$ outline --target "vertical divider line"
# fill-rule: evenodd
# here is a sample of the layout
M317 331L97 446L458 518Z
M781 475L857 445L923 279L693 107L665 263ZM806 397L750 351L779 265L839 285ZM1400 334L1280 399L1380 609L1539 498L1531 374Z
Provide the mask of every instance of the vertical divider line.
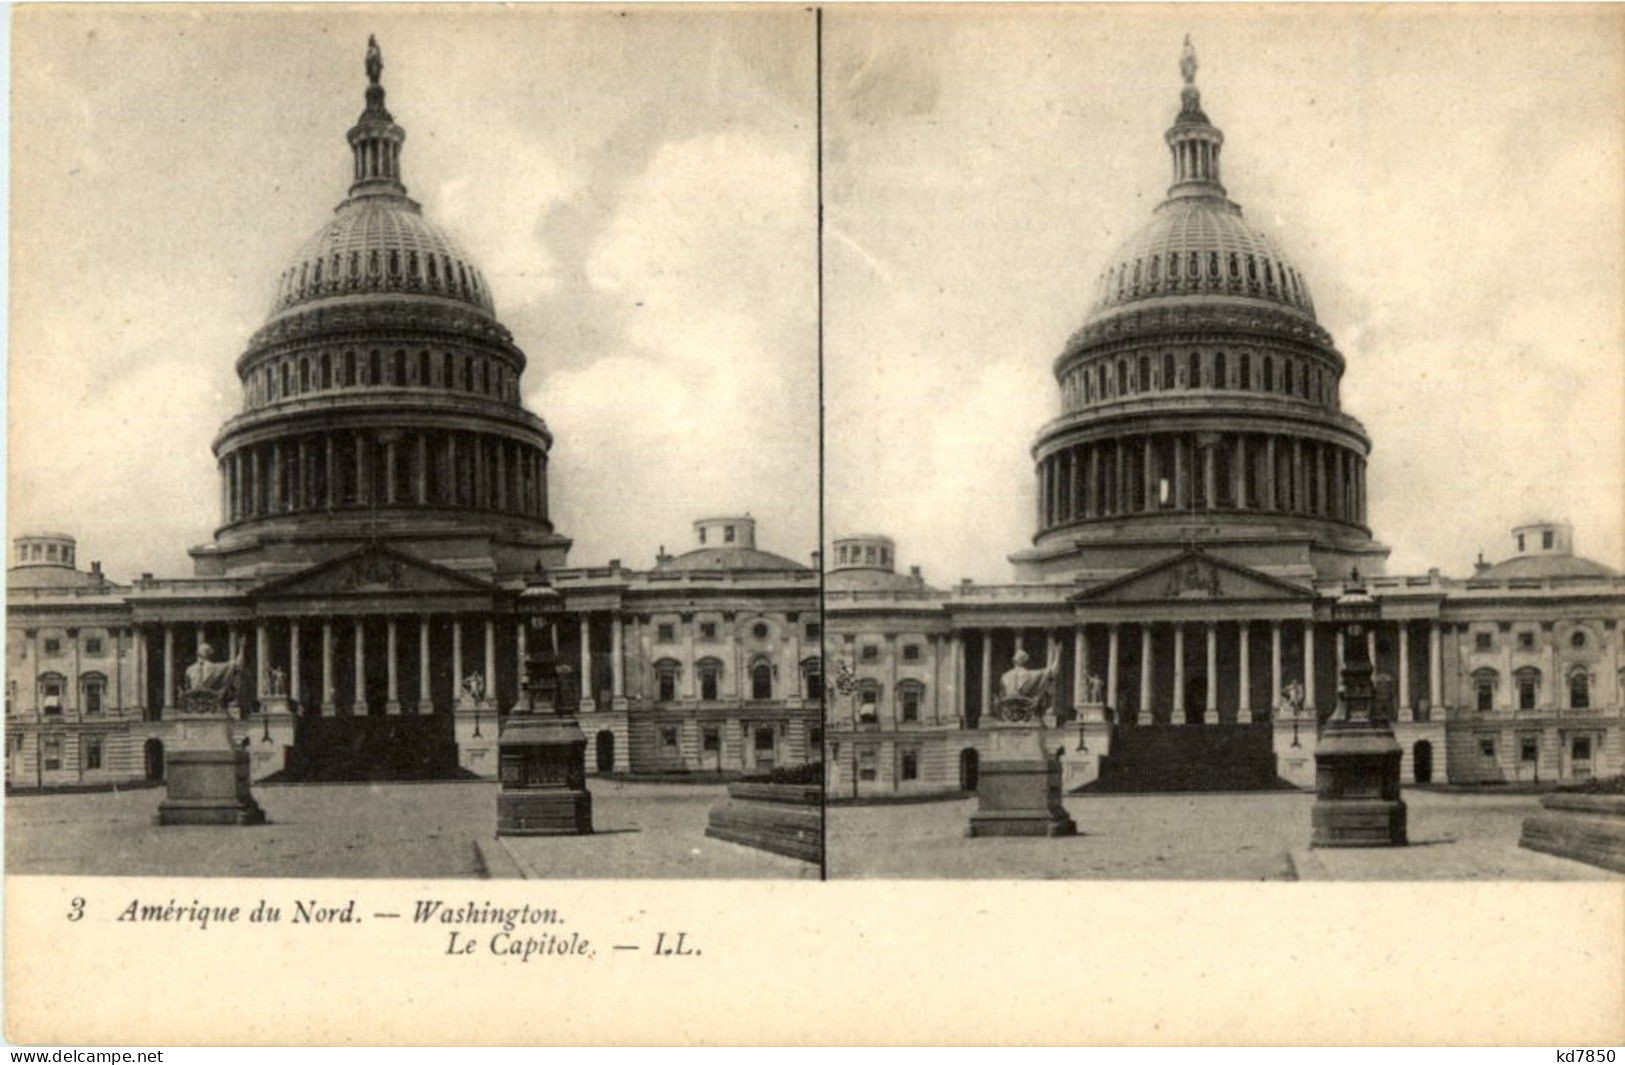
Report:
M820 725L820 880L828 881L828 801L827 786L829 762L826 756L828 745L828 657L826 652L827 624L825 613L825 574L827 570L825 527L825 444L824 347L825 286L824 269L823 76L822 7L814 7L815 49L815 159L817 210L816 231L817 311L818 479L817 521L819 553L818 591L820 695L818 713Z

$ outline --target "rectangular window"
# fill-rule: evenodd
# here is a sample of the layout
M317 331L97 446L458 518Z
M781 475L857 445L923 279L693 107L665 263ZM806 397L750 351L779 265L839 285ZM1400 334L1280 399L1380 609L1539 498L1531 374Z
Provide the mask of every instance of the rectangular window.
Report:
M62 684L60 680L53 679L43 682L42 689L42 698L44 711L48 714L62 714Z
M1554 544L1554 533L1550 530L1545 530L1542 534L1542 545L1544 549L1549 550L1553 548Z
M84 649L86 654L90 656L100 656L103 652L103 642L101 638L97 637L90 637L86 639Z
M660 734L662 747L669 753L675 752L678 747L678 731L677 727L667 726L661 728Z
M1519 647L1524 650L1528 650L1533 648L1535 644L1534 634L1531 632L1520 632L1518 635Z
M1477 710L1482 712L1493 710L1493 684L1488 678L1478 679L1475 685Z
M732 525L727 525L724 529L724 536L725 542L731 543L735 541L735 527Z
M901 754L900 765L901 779L905 781L917 780L919 776L918 765L919 756L917 751L911 750L906 750Z
M861 650L861 660L866 662L871 661L877 661L879 657L879 650L878 646L872 645L864 645Z
M874 748L860 748L857 753L858 761L858 780L871 782L876 780L878 776L877 765L877 754Z
M753 741L754 749L758 752L769 752L775 749L775 730L771 727L756 727L753 732Z
M676 674L670 671L661 671L658 676L658 702L670 702L675 700Z
M718 697L718 690L717 671L713 669L702 670L700 677L701 685L701 699L707 701L715 701Z
M1481 757L1486 759L1493 760L1496 754L1495 738L1488 736L1483 736L1479 738L1479 748Z
M88 770L98 770L102 768L103 751L101 737L87 737L85 741L84 756L84 768Z
M1486 652L1492 650L1492 637L1490 633L1480 632L1475 635L1475 647L1477 651Z
M707 640L716 640L717 630L715 622L702 622L700 625L700 634L702 639Z
M85 683L85 700L84 709L86 713L94 714L103 712L103 682L99 680L90 680Z
M1536 762L1538 758L1538 741L1536 737L1530 736L1520 737L1520 760L1524 762Z
M44 654L53 656L61 653L61 641L57 638L46 638L43 642Z
M912 688L907 688L901 694L902 705L901 710L901 717L904 722L917 722L919 718L919 692Z
M805 633L807 638L811 640L817 640L821 638L821 624L816 622L808 622L805 627Z
M916 644L908 644L903 647L903 660L907 662L915 662L920 660L921 656L921 647Z
M42 752L43 768L48 771L61 769L62 749L62 739L58 736L47 736L42 738Z
M1538 684L1536 680L1530 677L1523 677L1518 679L1518 705L1520 710L1529 710L1536 708Z
M721 747L720 732L718 728L712 727L706 727L702 734L703 740L702 744L704 752L719 752Z
M675 641L675 628L673 624L667 623L662 623L657 626L657 641L663 643L670 643Z

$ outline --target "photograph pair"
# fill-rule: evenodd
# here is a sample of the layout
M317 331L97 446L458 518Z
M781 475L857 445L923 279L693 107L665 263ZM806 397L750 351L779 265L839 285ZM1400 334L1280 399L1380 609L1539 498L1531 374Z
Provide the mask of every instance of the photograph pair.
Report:
M1619 880L1625 869L1625 453L1622 449L1625 29L1619 8L1575 6L125 6L18 7L12 18L5 864L9 876L463 879Z

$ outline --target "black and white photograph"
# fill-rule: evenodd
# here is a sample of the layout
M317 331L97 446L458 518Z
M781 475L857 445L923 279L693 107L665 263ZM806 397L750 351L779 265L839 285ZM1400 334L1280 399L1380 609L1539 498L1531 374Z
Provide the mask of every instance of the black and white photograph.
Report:
M826 16L826 622L832 681L827 762L829 876L1153 879L1618 879L1625 739L1622 247L1622 43L1616 11L1577 9L1129 8L835 9Z
M816 204L812 17L793 7L723 12L595 8L484 12L88 6L26 11L16 34L7 674L6 863L9 873L303 877L816 877L820 874L821 686L817 546Z

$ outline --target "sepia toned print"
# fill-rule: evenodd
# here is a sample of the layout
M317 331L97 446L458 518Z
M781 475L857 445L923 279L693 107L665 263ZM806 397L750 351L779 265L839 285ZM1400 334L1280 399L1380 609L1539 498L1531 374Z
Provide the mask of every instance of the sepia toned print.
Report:
M798 118L814 92L810 20L792 11L728 15L551 11L470 24L434 14L83 9L38 15L27 24L18 125L85 205L154 201L153 219L108 227L56 226L60 193L34 172L19 181L17 250L62 288L21 285L13 382L13 554L8 574L8 869L13 872L229 875L818 876L821 713L815 514L812 136ZM566 70L596 62L660 73L690 98L682 115L670 97L570 100ZM689 310L719 263L721 277L746 264L773 293ZM155 84L172 102L162 151L119 126ZM786 386L702 424L686 404L718 405L765 374ZM556 82L501 73L523 39L553 57ZM716 210L782 216L757 230L717 231ZM231 386L164 389L155 408L141 403L155 373ZM67 100L92 135L60 142L50 119ZM39 425L46 394L79 398L87 410ZM195 446L178 470L149 445L156 434ZM699 458L728 469L676 483L674 464ZM255 96L273 85L296 124L268 116ZM256 319L239 291L269 288L269 314ZM186 520L189 563L159 534ZM84 290L87 319L47 332ZM434 48L447 31L471 43L456 61ZM123 65L115 99L87 78ZM649 492L643 465L665 470L669 485ZM92 356L71 341L96 335L110 350ZM214 480L204 491L195 467L211 451ZM207 234L185 217L196 210L225 228ZM184 298L121 300L125 287Z
M1507 294L1503 317L1585 313L1538 336L1480 337L1473 275L1549 261L1552 230L1579 235L1583 216L1547 195L1574 144L1552 143L1555 160L1474 149L1447 159L1372 127L1455 124L1444 140L1497 135L1508 119L1579 95L1578 83L1534 89L1511 80L1459 99L1490 55L1532 68L1573 61L1618 87L1621 43L1597 17L1480 11L1446 23L1427 14L1039 12L910 18L843 11L830 19L833 275L829 305L831 555L825 605L840 696L832 702L827 773L831 875L1152 878L1595 878L1625 871L1616 843L1625 748L1625 578L1582 547L1620 551L1619 184L1571 182L1599 227L1594 274L1559 293L1539 283ZM1406 235L1381 216L1318 241L1265 192L1335 220L1314 197L1326 188L1394 181L1391 171L1464 184L1415 194L1453 213ZM1495 459L1508 486L1558 462L1577 464L1520 499L1481 484L1429 500L1429 484L1463 486L1459 449L1484 462L1477 438L1517 441ZM1443 289L1385 254L1385 276L1349 275L1337 252L1441 239L1458 247L1411 249L1412 260L1451 259ZM1564 119L1596 158L1620 160L1618 100L1599 97ZM1510 396L1540 391L1540 375L1585 367L1598 389L1547 407L1561 422L1535 424ZM1482 377L1509 391L1492 429L1472 409L1417 404L1442 387L1476 399ZM1420 567L1384 535L1422 524L1455 553ZM1498 210L1539 213L1469 239L1488 209L1476 165L1494 167ZM854 383L860 376L912 382L906 390L874 406ZM1475 58L1443 63L1424 42L1465 33ZM1429 293L1427 326L1394 320L1419 288ZM912 179L920 195L907 216L882 211ZM1507 248L1512 260L1465 264L1480 245ZM1385 77L1437 93L1400 102ZM1515 30L1527 22L1552 30L1533 50ZM1160 132L1167 178L1146 173ZM1030 536L1020 545L985 535L1019 526ZM1027 461L1029 493L1002 479ZM1253 140L1272 125L1288 131L1263 151ZM1430 349L1484 341L1469 357ZM944 580L943 559L979 575ZM989 579L1003 546L1010 575ZM1410 204L1361 208L1408 217ZM1241 85L1270 100L1236 101Z

